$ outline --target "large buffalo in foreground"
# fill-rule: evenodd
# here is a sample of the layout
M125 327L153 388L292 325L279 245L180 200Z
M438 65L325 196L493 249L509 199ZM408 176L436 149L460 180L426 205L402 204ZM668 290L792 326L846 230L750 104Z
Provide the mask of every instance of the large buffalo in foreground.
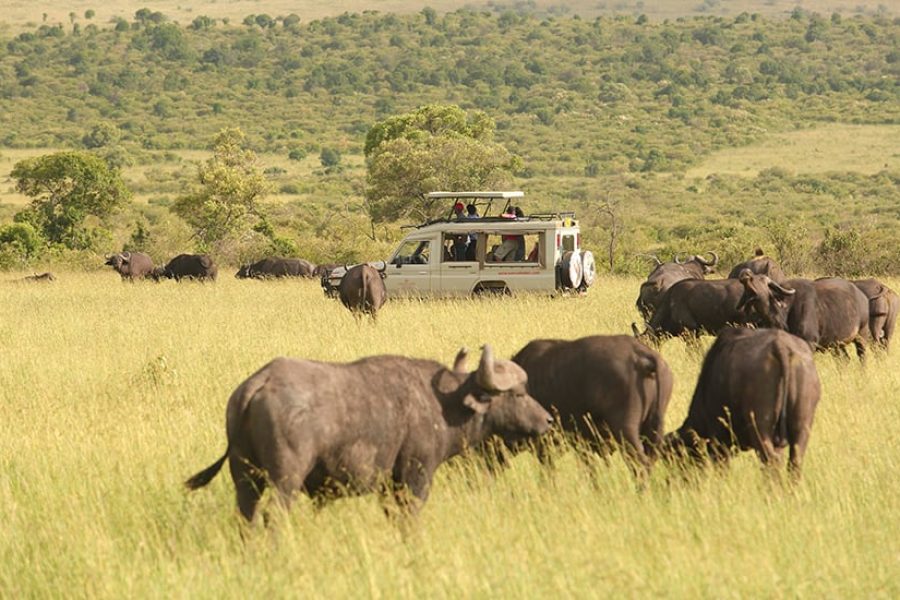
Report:
M802 339L782 331L769 329L730 328L722 331L706 355L686 419L678 430L666 436L666 451L685 451L695 459L727 460L735 451L753 449L765 465L776 466L780 463L780 450L789 446L789 469L798 476L810 435L815 411L821 395L820 382L810 348Z
M711 273L718 262L718 256L713 252L708 252L712 260L707 260L697 254L682 262L677 255L674 262L663 263L654 255L650 255L656 263L655 267L641 286L636 305L644 321L648 322L654 313L663 294L677 282L687 279L704 279L705 275Z
M313 277L316 266L306 260L293 258L268 257L251 264L241 266L235 277L240 278L253 278L260 279L294 277L302 277L309 278Z
M888 349L893 333L900 306L900 297L892 289L875 279L851 280L866 296L869 302L869 328L873 341L883 348Z
M744 270L739 280L744 288L740 303L741 307L756 316L762 326L785 330L807 341L815 349L842 348L853 342L860 358L864 358L866 350L866 339L869 335L869 301L860 289L847 280L836 278L828 278L812 281L804 279L795 279L779 284L764 275L756 275Z
M673 374L660 354L626 335L592 336L571 341L546 339L534 340L521 349L513 358L528 374L528 392L547 410L555 411L564 430L575 432L593 442L597 433L602 438L596 442L614 440L622 445L630 455L647 469L656 455L664 430L664 419L673 385Z
M732 269L728 276L729 279L739 279L742 272L746 269L754 274L765 275L775 282L780 283L784 282L787 278L778 263L769 257L765 256L762 248L757 248L753 258L737 265Z
M252 521L262 491L271 484L286 508L298 491L323 500L341 493L365 493L391 482L401 502L404 487L419 501L408 505L413 511L427 499L435 470L444 462L468 447L477 446L493 435L510 442L543 434L549 429L552 418L526 391L526 372L509 360L494 360L489 346L485 346L477 372L460 374L434 361L392 356L375 356L344 364L276 358L241 384L231 395L226 414L227 451L217 462L189 479L186 484L192 490L208 484L228 458L241 515Z
M727 326L748 324L749 320L747 314L738 307L745 289L740 281L731 279L711 280L686 279L675 283L661 298L644 335L657 339L661 337L685 335L696 337L703 333L715 334Z
M387 291L383 280L384 270L380 271L368 264L359 264L348 269L341 279L338 289L338 293L341 301L354 315L359 316L363 314L368 314L374 319L379 309L383 306L387 299Z
M116 272L120 274L121 279L131 281L147 278L152 276L154 271L154 265L151 258L146 254L139 252L122 252L108 256L105 264L113 267Z
M212 281L216 280L218 270L211 257L204 254L199 255L195 254L180 254L169 261L165 267L155 269L153 275L157 281L161 278L175 279L177 281L184 279L193 279L203 281L209 280Z

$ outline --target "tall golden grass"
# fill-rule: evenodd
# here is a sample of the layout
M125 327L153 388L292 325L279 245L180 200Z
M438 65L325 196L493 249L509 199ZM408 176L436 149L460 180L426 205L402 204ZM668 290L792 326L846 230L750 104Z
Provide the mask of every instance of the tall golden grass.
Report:
M658 464L645 490L640 492L620 456L586 465L566 453L552 471L543 471L529 454L517 456L509 470L491 478L473 459L456 460L440 468L430 499L416 520L402 525L386 519L374 496L340 500L317 512L304 500L270 527L243 532L234 507L233 486L225 471L206 489L188 495L182 481L217 458L225 448L224 409L229 392L253 371L277 354L343 362L379 352L428 357L448 363L459 347L492 343L499 355L509 356L532 338L629 332L638 279L601 279L585 298L526 297L477 301L389 301L377 324L357 323L337 302L324 298L316 283L236 281L225 272L217 284L123 284L113 272L61 273L53 285L18 285L8 273L0 283L0 391L4 416L0 420L0 589L6 598L43 597L541 597L551 595L587 597L897 597L900 592L900 453L897 352L876 356L865 366L822 354L816 359L824 387L801 484L792 488L771 483L750 454L739 457L729 471L701 473L687 481ZM676 428L685 414L702 356L671 340L661 349L677 378L667 429Z

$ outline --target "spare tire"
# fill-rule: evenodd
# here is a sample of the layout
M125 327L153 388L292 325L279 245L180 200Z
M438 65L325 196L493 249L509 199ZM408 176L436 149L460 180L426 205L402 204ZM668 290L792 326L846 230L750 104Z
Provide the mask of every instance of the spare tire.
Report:
M581 258L583 275L582 279L581 288L586 289L592 285L596 278L596 272L595 261L592 252L588 251L582 251Z
M560 264L561 272L561 282L563 287L567 289L574 289L581 285L583 278L583 268L580 254L576 251L567 251L563 256Z

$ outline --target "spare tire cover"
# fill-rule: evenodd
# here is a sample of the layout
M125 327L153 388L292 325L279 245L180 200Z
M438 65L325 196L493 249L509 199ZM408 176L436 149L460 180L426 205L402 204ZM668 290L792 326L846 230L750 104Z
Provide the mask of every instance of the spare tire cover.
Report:
M594 282L596 278L596 274L595 261L592 252L588 251L583 251L581 257L583 277L582 287L586 288L591 286Z
M562 281L563 287L573 289L578 287L582 281L583 273L581 257L579 253L575 251L568 251L563 256L561 261Z

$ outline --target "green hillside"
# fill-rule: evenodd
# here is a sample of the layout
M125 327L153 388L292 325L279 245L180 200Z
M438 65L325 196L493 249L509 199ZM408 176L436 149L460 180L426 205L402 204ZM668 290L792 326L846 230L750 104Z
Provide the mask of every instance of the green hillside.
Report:
M303 168L293 180L281 166L270 170L289 206L276 224L300 239L309 223L289 223L291 194L298 200L318 199L309 211L328 211L359 197L365 172L359 158L366 131L377 120L429 103L453 103L487 112L497 123L496 140L524 159L518 183L537 204L565 202L582 208L609 194L619 199L628 227L620 249L682 249L695 243L733 244L737 256L772 237L761 218L782 212L810 217L802 224L820 237L829 226L875 227L897 222L897 130L900 119L900 28L889 16L825 16L796 9L789 18L775 19L744 13L734 17L696 17L657 22L641 17L538 17L525 14L458 11L443 15L428 9L415 14L348 14L307 23L294 16L249 15L242 23L197 15L187 27L172 23L161 13L144 10L111 26L45 25L0 41L0 145L11 149L79 147L98 144L85 136L101 124L117 161L124 165L157 165L155 177L132 182L139 192L171 197L193 172L183 153L207 148L213 135L225 126L241 127L258 150L278 159L315 157L324 147L340 151L349 167L335 176ZM829 156L822 169L774 164L779 169L747 182L728 173L755 174L767 168L723 168L719 178L702 169L705 160L735 148L763 146L773 135L829 127L836 123L873 126L889 151L862 166ZM603 219L586 212L589 240L604 244ZM763 194L776 200L767 215L746 204ZM862 204L855 215L847 203L865 197L877 198L877 205ZM703 226L697 226L695 204L702 206ZM350 248L344 254L360 254L377 248ZM808 172L818 173L813 184L803 179ZM623 253L621 268L632 268Z

